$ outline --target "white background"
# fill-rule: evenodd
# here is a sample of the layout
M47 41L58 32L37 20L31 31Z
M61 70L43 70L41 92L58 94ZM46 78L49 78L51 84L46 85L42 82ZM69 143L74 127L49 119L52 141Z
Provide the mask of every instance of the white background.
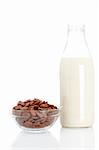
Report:
M14 150L23 148L24 149L75 149L93 149L95 150L99 148L99 97L98 92L99 86L99 71L98 73L99 63L98 37L99 33L98 26L98 13L99 6L98 0L0 0L0 149L10 149ZM13 105L15 105L18 100L37 97L42 99L47 100L51 103L59 104L59 64L60 56L64 48L67 36L66 32L67 28L67 24L86 24L86 36L90 51L93 57L95 69L95 123L93 128L85 129L77 129L73 130L69 129L62 130L58 120L56 123L51 129L48 133L41 135L23 133L16 125L12 118L11 113L11 109Z

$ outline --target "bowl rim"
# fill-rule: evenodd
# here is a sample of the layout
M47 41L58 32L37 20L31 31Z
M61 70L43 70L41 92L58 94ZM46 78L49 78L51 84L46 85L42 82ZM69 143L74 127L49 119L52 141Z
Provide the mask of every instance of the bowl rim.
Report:
M61 108L63 107L61 105L60 107L56 109L52 109L48 110L47 109L43 110L33 110L37 112L39 111L40 112L46 113L51 111L53 113L49 115L52 116L59 116ZM15 117L26 117L24 116L19 115L13 113L17 112L20 113L25 112L30 113L31 110L18 110L12 109L12 116ZM54 115L53 112L56 112Z

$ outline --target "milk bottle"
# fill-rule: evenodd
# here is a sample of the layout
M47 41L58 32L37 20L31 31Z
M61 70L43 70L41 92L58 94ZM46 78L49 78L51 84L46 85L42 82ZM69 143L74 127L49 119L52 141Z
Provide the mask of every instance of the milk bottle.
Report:
M89 52L85 36L85 26L69 26L68 29L68 36L66 46L61 59L60 66L60 105L62 106L61 110L61 114L60 119L62 127L88 127L92 126L93 122L94 114L94 71L92 58Z

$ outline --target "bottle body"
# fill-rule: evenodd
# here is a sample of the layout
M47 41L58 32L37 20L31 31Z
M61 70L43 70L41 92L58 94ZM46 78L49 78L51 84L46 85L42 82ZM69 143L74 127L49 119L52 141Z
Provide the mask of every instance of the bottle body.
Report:
M92 59L91 57L84 57L83 55L78 57L70 57L70 54L69 57L64 56L61 58L60 69L60 104L62 107L61 114L60 118L62 127L88 127L92 126L93 122L94 114L94 71ZM75 50L74 48L73 52Z
M93 64L91 58L85 58L81 57L83 58L62 58L60 66L60 97L61 101L60 103L62 107L61 116L61 123L63 127L85 127L92 126L93 122L93 115L94 113L93 106L94 92L93 94L94 88L94 77Z

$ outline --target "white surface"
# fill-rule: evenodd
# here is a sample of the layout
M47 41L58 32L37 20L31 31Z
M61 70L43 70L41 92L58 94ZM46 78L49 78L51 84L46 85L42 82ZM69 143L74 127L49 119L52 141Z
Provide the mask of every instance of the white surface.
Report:
M6 150L13 149L21 149L20 145L23 145L23 149L36 149L36 148L41 149L42 142L40 141L38 142L38 146L34 148L37 142L34 135L29 136L19 131L21 131L16 125L11 118L10 113L12 106L16 104L17 100L28 98L37 97L42 98L51 102L59 104L59 79L58 81L59 61L60 55L65 46L66 38L66 29L67 24L86 24L86 36L89 47L94 60L95 72L95 123L93 129L88 129L72 130L66 129L66 131L60 132L60 126L58 122L56 124L51 130L51 132L42 137L42 140L46 140L46 146L50 149L63 149L70 148L74 149L75 147L79 149L82 147L87 146L87 149L99 149L99 97L98 92L99 86L99 52L97 44L98 42L98 18L98 0L32 0L0 0L0 116L1 120L0 127L0 149ZM22 142L27 138L28 136L27 142ZM38 136L38 139L41 138L41 136ZM24 147L25 143L27 146Z

